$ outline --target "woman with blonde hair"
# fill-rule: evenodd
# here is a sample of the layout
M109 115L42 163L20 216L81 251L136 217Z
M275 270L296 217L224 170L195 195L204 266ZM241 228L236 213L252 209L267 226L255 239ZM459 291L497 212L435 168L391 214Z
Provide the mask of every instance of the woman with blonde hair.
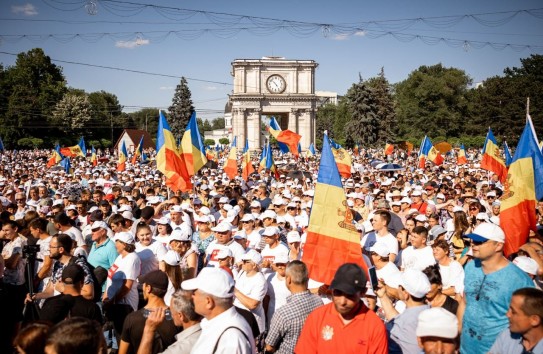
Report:
M176 251L172 250L168 250L161 258L159 264L159 269L167 274L168 278L168 288L165 296L164 297L164 301L169 307L173 293L181 288L181 284L183 280L183 273L181 269L180 264L181 259Z

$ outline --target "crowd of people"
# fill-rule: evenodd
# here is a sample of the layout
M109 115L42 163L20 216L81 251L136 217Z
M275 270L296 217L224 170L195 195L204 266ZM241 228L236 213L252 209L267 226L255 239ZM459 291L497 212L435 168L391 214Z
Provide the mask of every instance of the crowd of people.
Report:
M500 198L504 188L494 174L480 168L480 153L468 150L468 164L459 167L451 155L443 165L418 168L418 159L400 150L387 157L379 150L363 150L353 155L352 176L342 178L347 203L360 238L360 263L343 263L329 285L312 280L303 256L315 191L319 170L319 155L297 159L276 155L277 172L258 169L257 156L253 162L257 171L244 181L241 170L233 179L223 172L224 156L215 168L206 166L193 177L193 191L172 193L155 166L151 152L151 163L131 165L121 172L116 171L116 157L104 154L98 167L81 157L72 160L72 170L45 167L50 151L28 151L4 151L0 153L0 235L2 250L0 258L0 302L4 321L0 352L9 353L240 353L543 353L543 200L536 205L537 228L515 254L504 255L505 234L500 227ZM401 164L401 169L382 171L373 162L378 159Z

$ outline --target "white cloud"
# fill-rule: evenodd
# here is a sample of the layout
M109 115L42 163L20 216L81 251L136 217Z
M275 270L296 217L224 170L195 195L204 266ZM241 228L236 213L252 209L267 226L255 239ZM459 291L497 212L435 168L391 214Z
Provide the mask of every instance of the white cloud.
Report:
M24 5L13 5L11 8L12 12L16 14L21 14L27 16L33 16L38 15L38 12L34 5L28 3Z
M358 31L353 34L356 36L365 36L366 34L366 32L362 30Z
M349 36L346 34L339 34L341 35L336 35L333 37L332 38L333 40L342 41L347 40Z
M162 90L169 91L173 90L176 88L173 86L162 86L158 88L160 89L158 90Z
M213 91L217 90L217 87L215 86L205 86L204 89L209 91Z
M132 49L139 46L146 45L150 44L150 40L146 39L138 38L136 40L130 41L117 41L115 45L115 46L119 48L123 48Z

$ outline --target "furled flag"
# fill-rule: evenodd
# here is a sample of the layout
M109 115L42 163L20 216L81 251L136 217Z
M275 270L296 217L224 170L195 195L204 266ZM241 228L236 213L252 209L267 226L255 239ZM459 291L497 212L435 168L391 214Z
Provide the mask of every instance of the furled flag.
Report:
M86 149L86 145L83 136L82 136L79 141L78 145L80 148L82 153L82 157L86 157L87 150Z
M314 145L315 144L311 143L307 151L307 157L315 156L316 154L315 147L314 149Z
M60 148L60 154L66 157L73 157L80 156L85 157L82 150L81 149L80 144L69 147L66 147Z
M270 122L269 131L272 136L276 139L278 143L283 143L289 149L286 151L291 153L297 157L299 156L298 149L298 145L301 138L301 135L298 134L289 130L282 130L278 129L278 125L273 116ZM282 152L286 152L281 148L281 144L279 144L280 149ZM274 126L271 125L275 122ZM277 129L273 127L277 127Z
M180 190L184 192L190 190L192 186L187 168L183 159L180 155L176 145L175 140L164 114L160 111L159 125L158 125L156 149L157 153L156 157L157 169L166 176L166 185L176 192Z
M97 166L98 164L98 160L95 148L92 145L91 150L91 163L93 167Z
M482 150L483 154L480 166L481 168L492 172L496 174L501 183L504 183L507 177L507 170L504 159L503 159L499 150L499 147L490 127Z
M457 164L460 165L467 164L467 159L464 146L462 143L457 157Z
M322 154L313 202L302 260L308 267L310 279L330 285L337 269L344 263L356 263L366 270L368 270L362 258L360 247L360 233L356 229L353 223L353 213L347 204L341 180L327 136L325 135L323 141Z
M234 179L237 175L238 171L237 160L237 140L235 137L232 146L230 147L230 151L228 157L225 162L223 169L224 171L230 179Z
M426 159L427 157L424 152L424 148L426 143L427 138L428 140L427 136L424 136L423 141L422 139L418 155L419 161L419 165L417 166L421 169L424 169L426 164Z
M117 167L117 171L122 172L120 171L125 171L126 167L126 162L128 159L128 155L126 147L124 140L123 140L121 148L119 152L118 162Z
M53 166L61 162L62 158L61 154L60 153L60 147L58 144L54 147L56 148L53 150L51 158L48 161L46 167L48 168Z
M263 170L265 170L267 161L267 145L265 145L262 150L258 168L258 172L260 172Z
M384 150L384 154L387 155L387 156L392 154L394 149L394 145L386 143Z
M433 145L430 139L430 138L425 137L424 144L422 148L423 149L422 153L426 158L426 160L431 161L436 165L440 165L444 162L444 158L443 157L439 152Z
M216 153L213 147L207 147L206 150L206 159L209 161L215 161Z
M237 136L235 136L232 143L231 142L231 147L237 147Z
M190 176L195 175L207 162L204 145L198 129L197 121L195 112L193 112L183 136L181 143L181 154L185 162L187 170Z
M512 161L512 156L509 148L507 143L504 140L504 148L505 164L507 168L511 163Z
M246 181L247 181L250 175L255 172L255 170L252 164L250 150L249 151L249 146L248 139L246 139L246 142L243 150L242 163L242 178Z
M0 151L4 151L5 149L2 138L0 136Z
M67 158L63 158L60 162L60 166L62 166L63 167L66 174L70 174L71 172L71 162L69 157L65 157Z
M360 152L359 144L357 143L356 142L353 148L353 155L355 156L359 156Z
M537 200L543 200L543 157L533 132L531 119L528 119L509 168L507 178L504 184L504 192L501 199L500 225L503 229L506 236L504 250L506 256L518 251L520 246L526 243L530 230L537 232L537 226L536 206Z
M277 169L273 158L273 154L271 148L271 146L268 142L266 156L266 164L265 168L270 171L271 174L277 179L279 178L279 174Z
M144 136L142 135L138 144L135 150L131 160L131 163L134 164L139 161L143 161L144 154L143 153Z

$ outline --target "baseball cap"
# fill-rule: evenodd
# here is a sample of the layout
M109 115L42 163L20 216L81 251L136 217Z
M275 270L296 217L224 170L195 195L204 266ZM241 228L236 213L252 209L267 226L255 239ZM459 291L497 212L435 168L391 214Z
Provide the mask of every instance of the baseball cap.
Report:
M266 218L276 219L277 218L277 214L274 211L270 210L266 210L260 215L260 219L263 220Z
M180 257L179 253L173 250L168 250L159 260L163 261L171 266L179 266L180 262Z
M179 205L173 205L170 209L170 213L183 213L183 210L181 206Z
M265 228L262 234L262 236L273 236L279 234L279 230L278 228L273 226L270 226Z
M160 289L166 291L168 288L168 277L166 273L160 270L156 270L148 272L144 275L138 277L138 282L141 284L146 284L151 286L154 288Z
M427 276L421 271L413 269L407 269L401 274L401 278L399 284L411 295L418 298L424 298L431 288L431 285L429 281Z
M425 222L427 221L427 217L425 215L421 214L420 214L415 217L415 220L421 222Z
M434 239L436 238L440 235L447 232L446 231L443 227L442 227L439 225L435 225L429 230L429 234L433 240Z
M156 223L162 225L166 225L170 223L170 220L166 217L161 217L160 219L156 221Z
M91 226L91 230L94 231L100 228L108 230L108 225L103 221L94 221Z
M484 222L476 227L473 232L465 236L477 242L484 242L490 240L501 242L505 242L505 235L502 229L497 225L492 223Z
M231 231L232 229L232 224L226 221L222 221L216 226L211 228L212 231L217 232L224 232Z
M447 310L442 307L432 307L432 308L421 311L418 317L418 321L416 329L416 337L434 337L455 339L458 335L458 321L457 317Z
M185 229L178 228L174 230L173 230L169 237L168 238L168 243L169 243L174 240L184 242L190 241L191 239L189 232Z
M382 200L378 200L377 207L377 209L389 209L390 207L390 206L387 200L381 199Z
M113 239L115 241L120 241L129 244L134 244L134 239L133 235L129 232L118 232L120 233L116 233Z
M261 208L261 204L260 202L255 200L256 201L252 201L250 205L250 208Z
M241 220L241 222L248 221L253 221L255 220L253 215L251 214L244 214L244 215Z
M358 292L364 291L366 287L367 278L364 272L360 266L354 263L346 263L341 266L337 270L331 283L330 288L335 290L339 290L346 294L352 295Z
M287 242L290 243L297 242L301 242L301 237L298 231L291 231L287 233Z
M224 259L228 257L233 257L233 254L230 248L226 247L222 247L218 253L217 255L217 259Z
M77 264L68 264L63 268L61 276L62 282L65 284L72 284L76 283L81 282L84 280L85 274L83 268Z
M229 298L234 296L234 280L226 271L219 268L211 267L204 267L200 272L196 278L183 281L181 284L182 289L187 290L195 290L197 289L203 292L219 298Z
M260 253L253 249L251 249L248 251L243 256L242 254L241 260L248 260L253 262L257 265L260 265L262 262L262 257Z
M280 253L274 257L273 262L275 264L281 264L281 263L285 264L289 262L289 258L287 254L285 253Z
M374 252L380 256L381 257L388 257L390 253L390 252L387 246L384 242L376 242L369 250L370 252Z
M536 261L533 259L526 256L517 256L513 261L514 264L526 273L536 276L539 267Z
M455 206L453 209L453 212L464 212L464 209L463 208L459 206Z

